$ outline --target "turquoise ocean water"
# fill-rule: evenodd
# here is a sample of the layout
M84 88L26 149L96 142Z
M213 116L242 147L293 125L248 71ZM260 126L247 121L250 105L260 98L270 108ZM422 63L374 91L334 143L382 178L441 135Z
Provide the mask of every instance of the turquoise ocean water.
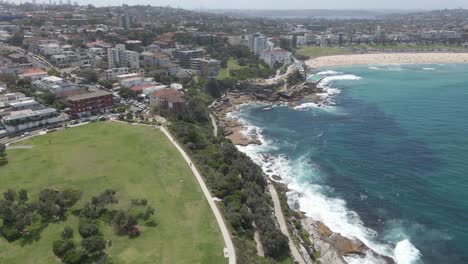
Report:
M291 202L296 201L308 215L325 222L333 231L359 238L377 252L393 257L399 263L468 263L468 65L447 65L393 65L363 66L323 69L324 80L321 85L328 89L328 106L305 103L295 107L254 104L243 107L236 115L249 124L248 133L259 134L264 142L262 146L239 147L262 166L267 174L280 176L292 190L289 194ZM372 263L373 259L347 259L354 263Z

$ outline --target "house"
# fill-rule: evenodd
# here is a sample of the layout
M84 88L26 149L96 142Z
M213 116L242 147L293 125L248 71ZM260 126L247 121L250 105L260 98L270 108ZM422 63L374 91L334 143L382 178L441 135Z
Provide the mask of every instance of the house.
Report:
M77 85L69 82L59 77L53 76L49 76L41 79L42 80L37 80L32 82L32 86L40 90L47 91L49 91L55 94L61 93L73 90L78 90L81 88Z
M40 80L41 79L48 76L48 74L46 71L39 68L28 68L23 71L23 73L18 76L20 79L24 79L27 78L31 80L32 81Z
M3 117L3 122L5 129L8 133L14 133L22 131L28 129L44 125L52 124L68 120L68 115L59 113L56 109L52 108L45 108L37 110L28 109L17 111L10 112L10 115Z
M113 107L113 97L111 93L102 90L98 90L98 91L71 96L67 98L67 102L69 109L70 107L69 114L73 117L80 117L100 113L107 113L111 111Z
M179 113L184 112L186 108L185 101L185 96L183 92L173 89L167 88L169 89L164 89L158 90L150 94L149 98L151 106L157 106L162 110L169 111L175 113Z

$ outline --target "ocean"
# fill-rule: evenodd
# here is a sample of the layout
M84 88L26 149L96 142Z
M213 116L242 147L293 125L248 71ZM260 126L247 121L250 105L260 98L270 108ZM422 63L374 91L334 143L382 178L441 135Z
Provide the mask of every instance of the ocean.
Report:
M279 176L292 189L288 194L290 201L296 201L307 215L324 222L334 231L346 236L359 238L378 253L393 257L398 264L421 263L468 263L468 65L428 65L406 64L342 67L323 70L320 74L325 77L321 84L328 92L322 96L328 101L327 105L301 102L295 107L255 103L242 106L234 115L247 124L248 130L244 133L257 134L263 142L262 146L252 145L239 148L264 168L266 174ZM374 263L372 259L347 258L349 263Z

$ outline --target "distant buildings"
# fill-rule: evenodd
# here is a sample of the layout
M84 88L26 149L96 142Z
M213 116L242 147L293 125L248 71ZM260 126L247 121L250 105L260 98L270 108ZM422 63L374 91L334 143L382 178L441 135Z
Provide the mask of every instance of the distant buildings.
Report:
M191 59L191 69L194 70L200 75L207 78L216 78L219 74L221 67L221 62L218 60L213 59L195 58L196 59Z
M125 45L123 44L118 44L113 48L108 48L107 50L108 64L108 68L125 67L131 68L135 69L140 68L139 56L138 52L126 50Z
M203 56L205 51L202 49L197 49L193 50L187 50L179 51L177 50L173 52L173 57L178 61L180 66L184 68L190 68L191 63L191 59L204 57Z

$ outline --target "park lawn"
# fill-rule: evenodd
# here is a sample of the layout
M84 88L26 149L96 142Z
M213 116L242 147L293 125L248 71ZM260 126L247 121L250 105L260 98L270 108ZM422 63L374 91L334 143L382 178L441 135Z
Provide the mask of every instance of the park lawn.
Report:
M329 47L308 46L300 46L296 51L297 54L302 56L311 57L329 56L334 55L341 55L350 54L351 52L347 50L337 48Z
M217 78L217 79L222 80L226 79L229 77L228 74L228 70L232 70L239 69L243 67L249 67L247 66L240 66L237 61L237 59L230 57L227 63L227 68L222 68Z
M0 167L1 193L9 188L16 189L25 188L34 200L42 188L53 188L62 189L72 187L83 191L83 197L75 207L79 208L94 195L98 194L107 188L116 190L119 203L115 208L128 208L131 198L146 198L151 206L157 210L154 218L158 224L155 228L144 226L141 235L130 240L127 236L116 236L109 225L100 223L105 239L112 239L112 246L106 249L116 263L228 263L223 256L224 243L218 226L207 202L189 167L169 140L156 128L132 125L107 121L80 126L15 143L18 145L32 145L32 149L13 149L7 151L9 161L7 165ZM10 243L0 236L0 263L59 263L52 251L52 241L59 239L64 226L69 225L75 230L75 241L81 239L78 233L78 218L69 212L66 223L50 224L41 232L39 240L26 243L22 239Z

